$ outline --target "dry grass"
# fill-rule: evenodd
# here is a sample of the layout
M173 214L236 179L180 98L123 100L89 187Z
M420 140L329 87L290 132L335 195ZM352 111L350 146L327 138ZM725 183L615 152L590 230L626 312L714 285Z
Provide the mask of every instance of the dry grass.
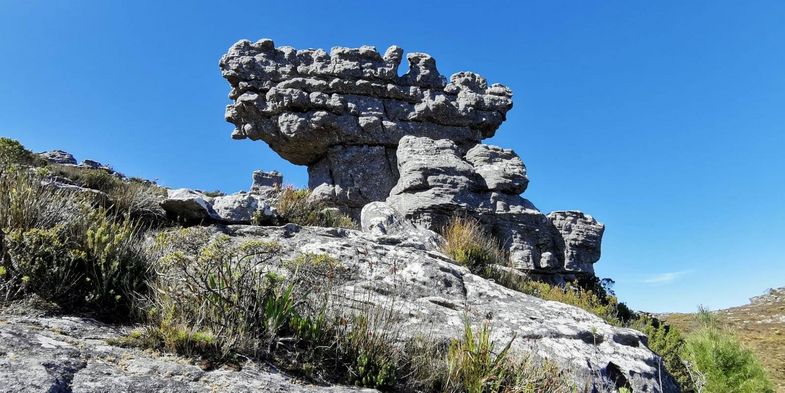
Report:
M458 216L454 216L441 232L445 240L442 248L444 253L449 256L457 263L468 267L476 272L491 264L507 265L507 259L498 242L494 237L487 233L480 222L473 218Z

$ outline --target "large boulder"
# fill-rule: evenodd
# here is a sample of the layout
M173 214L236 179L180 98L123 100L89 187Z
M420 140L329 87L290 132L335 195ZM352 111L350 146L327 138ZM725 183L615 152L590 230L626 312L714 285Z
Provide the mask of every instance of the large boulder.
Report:
M577 385L598 392L615 392L614 385L610 380L628 382L635 392L678 392L669 375L660 368L660 357L646 347L646 336L637 331L613 326L596 316L578 308L557 302L547 301L512 290L473 274L466 268L456 265L444 255L410 239L387 236L399 226L394 223L379 225L375 218L389 214L374 215L366 207L367 227L376 227L365 232L332 228L299 227L292 224L282 227L230 226L222 229L202 228L215 236L227 236L236 244L259 241L274 242L280 245L280 260L290 260L303 253L329 255L341 264L342 272L332 284L332 304L341 312L377 310L392 323L386 327L397 333L393 335L401 344L412 338L424 338L437 344L462 336L465 320L476 326L488 321L492 329L491 339L500 347L512 341L511 356L530 354L555 361L574 378ZM372 204L378 210L385 210L384 205Z
M361 214L361 225L362 231L370 234L376 236L379 241L385 241L395 243L404 242L409 242L414 245L421 245L424 249L434 251L439 251L444 241L440 235L433 231L416 226L404 218L402 214L384 202L371 202L363 207Z
M525 166L514 152L493 146L477 145L465 153L454 141L408 136L401 139L397 153L399 179L386 202L410 221L436 232L442 228L456 215L467 215L480 221L491 234L495 235L506 249L512 264L518 269L557 282L593 274L592 264L597 261L604 227L593 219L578 212L557 212L550 218L542 213L529 201L518 195L526 186Z
M180 189L167 189L167 198L161 202L161 207L170 215L182 220L195 222L215 220L220 220L220 216L214 210L210 202L210 198L201 192L189 189L182 188Z
M481 76L468 72L453 74L449 82L440 74L432 57L424 53L410 53L407 57L410 69L404 76L398 76L398 67L403 57L403 50L393 45L382 56L374 47L348 48L335 47L329 53L320 49L297 50L290 47L275 47L272 40L264 39L254 43L244 40L235 43L219 62L222 73L231 86L230 98L235 101L226 109L226 119L234 124L233 138L262 140L281 156L293 163L309 166L309 188L320 188L321 196L332 200L334 205L358 218L363 204L384 199L396 182L394 152L400 138L407 134L450 139L468 148L494 134L512 106L511 91L503 85L489 85Z
M555 211L548 214L548 217L561 234L564 241L565 257L565 268L569 271L594 272L593 265L600 259L601 253L601 242L605 227L594 218L579 211Z
M271 221L274 214L273 209L268 201L253 193L240 192L235 194L220 196L213 198L211 203L212 207L220 221L228 223L242 223L246 224L250 223L256 214L259 213L261 218L269 218Z

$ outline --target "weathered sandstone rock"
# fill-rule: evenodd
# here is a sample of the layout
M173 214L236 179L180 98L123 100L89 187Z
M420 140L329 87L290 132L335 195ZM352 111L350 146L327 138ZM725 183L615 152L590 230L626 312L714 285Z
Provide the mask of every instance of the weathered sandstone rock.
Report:
M605 228L603 224L597 222L594 218L579 211L555 211L548 214L548 217L560 232L564 241L565 255L565 270L570 271L589 272L593 274L593 264L600 259L602 236Z
M129 333L127 329L105 325L90 319L76 317L56 316L26 312L27 315L0 314L0 393L69 392L92 393L117 392L159 392L182 393L239 392L262 392L291 393L298 392L321 393L378 392L374 390L338 386L326 387L305 384L262 364L246 362L241 372L227 367L211 370L204 370L186 359L171 355L161 355L133 348L123 348L108 344L107 340Z
M183 220L194 221L221 220L209 202L210 198L200 192L184 188L182 189L171 189L167 190L167 198L161 203L161 207L169 214L177 217Z
M413 245L422 245L424 249L432 251L439 251L444 239L438 234L430 230L418 227L407 220L396 210L384 202L372 202L364 206L361 213L361 225L362 231L370 234L376 236L378 241L394 243L409 242Z
M593 219L578 212L555 212L550 219L539 211L532 203L517 194L526 184L525 168L516 153L493 146L477 145L464 155L458 145L448 140L435 140L424 137L407 136L401 139L397 153L399 180L386 202L408 219L426 228L438 231L455 215L468 215L477 219L493 234L507 250L514 266L523 271L552 276L556 282L578 275L594 274L592 264L599 259L601 239L604 227Z
M226 109L226 118L236 126L232 136L238 139L247 138L264 141L282 157L294 163L309 166L309 186L313 189L320 188L322 198L333 198L334 204L358 218L363 204L384 199L396 181L394 151L399 139L405 135L426 136L437 139L450 139L467 148L494 134L512 106L511 91L503 85L490 85L479 75L468 72L454 74L449 82L440 74L432 57L423 53L408 53L409 70L403 77L397 74L403 55L402 49L392 46L382 56L374 47L334 48L329 53L320 49L297 50L290 47L276 47L270 39L253 42L242 40L233 45L220 61L221 72L233 88L228 96L235 102Z
M438 342L462 336L465 317L476 326L488 320L492 328L492 339L500 346L512 341L512 354L532 354L553 360L573 375L578 386L594 387L599 392L610 392L608 378L620 375L631 384L635 392L677 392L668 374L660 372L658 356L646 348L646 338L642 333L629 329L611 326L598 317L576 307L532 297L506 288L471 273L466 268L456 265L441 253L432 251L415 240L334 228L300 227L290 224L282 227L230 226L226 228L202 228L216 236L229 235L232 242L271 241L281 244L282 260L291 259L302 253L326 254L333 257L341 264L343 272L333 285L333 303L340 311L367 310L369 306L392 311L390 328L398 332L397 339L403 342L415 336ZM375 205L381 211L385 206Z

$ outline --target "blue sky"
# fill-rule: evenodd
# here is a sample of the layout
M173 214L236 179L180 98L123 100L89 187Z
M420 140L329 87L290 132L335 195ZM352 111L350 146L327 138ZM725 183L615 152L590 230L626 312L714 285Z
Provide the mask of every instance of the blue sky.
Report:
M262 143L230 140L231 125L222 120L229 90L218 69L218 59L236 40L268 38L297 48L372 45L382 51L392 44L433 55L443 75L469 69L513 89L515 106L491 143L515 149L527 164L531 184L524 195L542 210L581 209L607 224L598 275L615 278L620 297L634 308L652 311L692 311L699 303L714 308L738 305L767 288L785 285L785 2L773 1L644 2L628 1L393 2L383 4L364 1L264 2L86 1L0 1L0 135L16 138L35 151L62 148L78 156L106 162L129 175L153 178L168 186L235 191L248 188L252 169L279 169L294 185L305 185L306 169L283 162Z

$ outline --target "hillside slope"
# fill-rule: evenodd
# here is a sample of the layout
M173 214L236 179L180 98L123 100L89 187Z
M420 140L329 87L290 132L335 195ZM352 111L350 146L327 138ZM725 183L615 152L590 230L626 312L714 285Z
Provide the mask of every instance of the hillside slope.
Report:
M749 304L716 311L721 321L734 330L742 342L755 352L770 374L771 378L777 385L777 391L781 393L785 392L785 287L775 289L771 289L766 294L752 298ZM675 313L677 314L664 314L659 317L688 333L699 327L694 314Z

